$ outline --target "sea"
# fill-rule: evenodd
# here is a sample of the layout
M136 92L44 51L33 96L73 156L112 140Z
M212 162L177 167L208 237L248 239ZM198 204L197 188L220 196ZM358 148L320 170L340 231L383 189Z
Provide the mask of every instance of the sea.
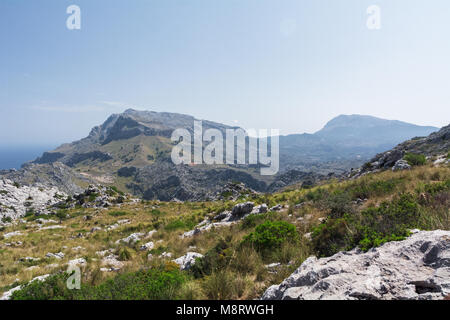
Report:
M26 162L34 160L38 157L42 155L43 152L53 150L56 146L0 146L0 170L6 169L10 169L14 168L16 169L20 169L22 165Z

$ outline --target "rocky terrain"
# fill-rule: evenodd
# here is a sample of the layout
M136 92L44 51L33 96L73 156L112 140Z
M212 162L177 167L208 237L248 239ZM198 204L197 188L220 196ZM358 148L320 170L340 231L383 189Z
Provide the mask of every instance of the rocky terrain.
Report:
M421 231L415 230L412 236L403 241L387 243L378 248L372 249L365 253L358 249L346 252L340 252L330 257L318 259L314 257L309 258L290 276L279 285L269 287L262 297L263 300L291 299L312 300L332 299L337 300L363 300L372 299L401 300L410 299L421 300L442 299L450 293L450 231Z
M90 184L97 182L89 176L76 171L61 162L53 162L55 163L43 164L26 163L20 170L11 169L9 170L0 170L0 177L13 181L22 185L29 185L27 186L37 185L49 187L55 187L67 194L73 194L81 192Z
M449 162L450 138L450 124L433 133L425 137L417 137L399 144L394 148L385 152L376 155L360 169L353 172L353 176L360 176L360 175L385 169L389 169L393 168L393 170L404 169L408 169L409 165L403 158L407 153L424 155L427 159L433 159L436 165L447 163Z
M35 184L32 186L23 186L6 179L0 180L0 225L7 225L20 218L28 216L48 216L57 215L57 211L63 209L70 209L78 207L85 208L106 208L112 206L118 206L127 201L138 201L129 195L117 190L115 187L110 187L89 185L87 189L82 192L69 196L55 187L48 187L43 185Z
M18 184L6 179L0 179L0 224L9 222L23 216L27 213L38 214L36 215L48 213L48 208L56 204L68 196L55 187L49 188L43 185L29 186L21 186Z
M427 164L396 171L389 170L365 175L355 179L323 181L317 186L308 185L270 194L259 193L241 183L224 184L225 193L216 194L217 200L193 202L146 200L137 199L112 186L90 185L82 192L56 200L43 209L0 224L0 296L5 299L257 299L262 297L272 299L292 298L309 299L442 299L448 292L448 249L450 172L447 164L436 165L430 160ZM83 273L81 290L65 290L68 267L79 267ZM3 182L12 195L24 193L16 186ZM420 231L408 238L405 230L416 229L437 231ZM163 283L167 291L155 291L155 283ZM48 290L57 285L62 291ZM176 284L168 283L169 279L178 279ZM345 229L339 226L344 221Z

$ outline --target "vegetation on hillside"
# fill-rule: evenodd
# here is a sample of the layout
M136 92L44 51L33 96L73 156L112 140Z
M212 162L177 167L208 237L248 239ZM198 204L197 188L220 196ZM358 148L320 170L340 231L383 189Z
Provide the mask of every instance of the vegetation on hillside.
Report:
M104 210L89 208L60 209L58 229L42 229L33 214L25 218L27 222L5 227L1 234L17 231L22 233L0 241L0 292L25 283L37 275L53 274L44 282L35 281L13 294L14 299L249 299L258 298L268 286L280 282L290 274L310 255L328 256L340 251L358 247L364 251L389 241L405 239L411 229L450 229L450 171L448 167L436 167L421 165L410 170L396 172L386 171L346 181L329 181L325 184L308 189L294 188L273 194L243 195L238 202L251 201L257 204L266 203L269 207L279 204L285 205L281 211L250 215L238 223L209 230L188 238L180 238L185 231L189 231L206 218L211 218L225 210L230 210L237 202L227 201L177 203L173 202L143 201L139 203L126 203ZM87 262L82 268L82 289L69 291L65 286L67 261L83 257ZM117 272L100 272L101 259L96 252L110 249L125 266ZM129 244L116 241L135 233L153 230L157 230L152 237L155 246L148 251L140 249L145 240ZM190 270L182 271L170 260L185 255L189 250L203 254ZM60 260L46 257L47 252L62 252L66 255ZM40 259L32 262L20 262L21 257L35 257ZM161 257L162 252L172 252L172 258ZM56 219L51 216L42 218ZM22 245L13 245L20 241ZM150 252L152 259L147 259ZM116 225L112 230L107 228Z

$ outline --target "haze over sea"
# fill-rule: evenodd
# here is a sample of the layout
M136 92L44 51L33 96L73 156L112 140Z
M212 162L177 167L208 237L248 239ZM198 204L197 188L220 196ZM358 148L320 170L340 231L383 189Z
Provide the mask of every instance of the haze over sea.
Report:
M51 150L55 148L55 146L8 146L0 145L0 170L5 169L9 169L13 168L20 169L21 165L26 162L35 159L39 156L45 151Z

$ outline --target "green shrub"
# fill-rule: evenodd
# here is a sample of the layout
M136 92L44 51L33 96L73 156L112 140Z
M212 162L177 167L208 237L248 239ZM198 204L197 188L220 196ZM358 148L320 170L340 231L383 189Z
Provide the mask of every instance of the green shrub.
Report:
M221 271L213 273L211 276L206 277L202 284L203 289L205 294L207 298L214 300L229 300L234 298L234 286L236 279L234 275L227 271Z
M58 274L50 276L43 281L34 281L27 284L22 287L22 289L14 292L11 297L11 300L74 300L77 290L69 290L66 283L69 275L65 273L63 274Z
M266 221L256 227L255 231L244 237L243 243L250 244L260 251L268 250L269 249L280 248L283 243L288 242L297 242L299 238L298 234L294 225L289 223L285 221Z
M345 214L354 212L354 207L351 202L351 198L349 194L344 192L334 192L328 197L322 200L322 205L331 212L329 214L331 218L340 218Z
M12 218L8 216L9 217L5 216L3 217L1 218L3 219L1 219L3 223L10 223L12 222Z
M313 229L312 236L312 244L315 252L320 256L329 256L341 250L348 250L358 245L363 250L378 246L388 241L399 240L403 239L409 235L409 229L419 227L420 215L419 206L414 196L410 194L403 194L395 198L390 202L384 202L378 207L371 207L364 210L358 214L346 214L341 218L336 219L330 218L326 222Z
M190 272L197 278L203 277L207 275L211 275L212 273L225 268L228 264L232 256L232 252L230 246L230 241L225 241L224 239L220 239L216 245L205 254L203 258L196 259L196 263L191 267Z
M26 285L20 290L14 292L12 296L12 300L142 300L175 299L178 291L187 279L183 273L177 269L173 270L167 270L164 268L158 268L129 273L121 274L98 285L94 286L86 284L82 284L80 290L68 290L66 283L69 276L67 273L63 273L50 276L44 281L35 281Z
M426 162L426 158L425 156L421 154L408 153L402 158L405 160L412 166L417 166L424 165Z
M89 194L88 198L88 202L92 202L96 200L95 199L100 195L97 193L92 193L90 194Z
M68 218L67 210L63 209L61 209L56 212L56 218L57 216L60 220L64 220Z
M450 179L447 180L442 182L425 184L417 189L418 194L419 193L424 192L429 194L433 196L439 193L450 190Z
M252 228L256 226L266 219L267 219L268 215L267 213L263 214L252 214L248 215L243 219L241 225L239 226L243 229L248 229Z
M160 211L161 210L156 209L152 209L150 212L151 215L156 216L161 216L165 215L165 213Z
M127 215L127 212L121 211L112 211L108 212L109 215L115 217L123 216Z
M196 226L197 222L195 216L191 215L190 216L180 217L171 221L170 222L166 224L165 229L168 231L172 231L181 229L185 230L189 230L194 228Z
M320 256L330 256L342 250L349 250L355 244L355 240L353 238L352 232L357 231L353 227L354 223L351 221L349 216L337 219L328 219L326 223L320 225L314 228L311 235L312 239L312 245L316 253Z
M118 255L118 260L123 261L127 261L131 259L132 255L130 251L125 247L120 249L119 248Z
M146 271L139 271L134 273L122 274L97 286L89 288L82 293L84 299L95 300L157 300L161 299L168 300L176 298L178 290L187 279L179 270L170 270L170 271L155 269L151 269Z
M317 188L319 189L312 190L305 194L306 201L307 200L316 202L324 199L325 198L329 195L329 192L326 190L322 188Z
M375 196L381 196L391 194L401 182L403 180L400 178L394 178L392 179L376 181L372 181L370 182L365 179L361 179L354 185L345 188L350 193L352 198L354 199L358 198L362 199L369 198Z

